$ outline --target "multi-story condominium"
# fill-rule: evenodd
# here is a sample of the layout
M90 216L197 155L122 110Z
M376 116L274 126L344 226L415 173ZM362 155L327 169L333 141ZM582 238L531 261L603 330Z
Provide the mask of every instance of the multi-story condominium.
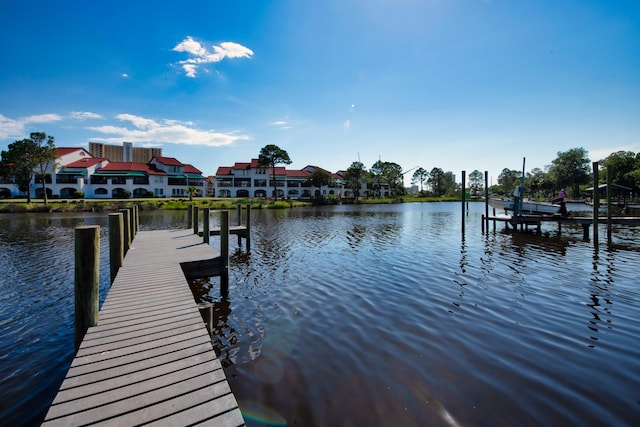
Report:
M123 142L122 146L105 144L94 142L89 142L89 152L94 157L107 159L113 162L138 162L147 163L154 157L162 157L162 148L155 148L133 147L132 142Z
M195 188L198 196L206 195L205 179L200 170L191 165L181 163L176 158L156 156L148 162L119 162L93 156L83 148L57 148L58 155L52 173L41 177L37 175L33 179L31 189L32 197L41 198L43 194L42 179L44 179L48 197L70 198L77 197L81 194L86 198L120 198L129 195L135 197L168 197L188 195L189 187ZM14 180L4 183L0 181L0 196L5 198L23 196Z
M301 170L288 170L284 167L276 166L275 171L275 177L270 167L259 164L258 159L253 159L249 162L237 162L232 166L222 166L218 168L214 180L214 193L216 197L274 197L274 182L277 198L305 198L309 197L335 195L339 197L352 197L352 191L346 188L344 179L339 174L331 174L331 182L327 185L320 188L313 188L308 179L312 172L319 167L313 166L307 166Z

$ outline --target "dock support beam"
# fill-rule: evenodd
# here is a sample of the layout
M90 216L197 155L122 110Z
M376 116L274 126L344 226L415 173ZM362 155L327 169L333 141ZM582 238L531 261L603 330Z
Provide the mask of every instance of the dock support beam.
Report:
M193 230L194 234L198 234L199 230L199 211L197 206L193 206Z
M111 213L109 216L109 237L110 259L110 275L111 283L113 283L118 271L123 264L124 254L124 234L123 215L120 213Z
M203 242L207 244L209 244L210 240L210 217L209 219L210 213L210 209L208 208L203 208Z
M598 162L593 162L593 193L593 240L594 246L598 247L598 230L599 196L599 190L598 186L599 180L599 174L598 176L599 169Z
M246 251L248 252L250 251L251 243L251 208L250 204L247 204L246 207L246 238L245 236L246 242Z
M75 302L75 349L78 349L83 339L88 327L97 325L99 308L99 270L100 248L100 226L76 226L75 233L75 259L74 280Z
M210 337L212 337L213 333L213 320L214 316L213 311L213 304L210 302L202 302L198 304L198 308L202 317Z
M127 209L119 209L119 212L122 213L123 217L124 241L123 247L125 256L131 246L132 239L131 232L130 211Z

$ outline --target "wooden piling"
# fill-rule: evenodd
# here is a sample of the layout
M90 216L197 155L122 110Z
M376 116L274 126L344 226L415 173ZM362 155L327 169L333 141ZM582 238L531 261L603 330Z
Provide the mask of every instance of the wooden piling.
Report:
M199 210L197 206L193 206L193 230L194 234L198 234L199 230Z
M462 171L461 193L462 217L461 222L462 228L463 233L465 229L465 215L466 183L466 171Z
M207 244L211 243L210 242L210 209L208 208L203 208L203 214L202 212L203 222L203 242Z
M488 233L489 227L489 198L488 177L488 171L484 171L484 187L485 207L486 229Z
M598 166L598 162L593 162L593 192L593 238L594 246L598 246L598 226L599 196L598 181L599 183Z
M229 211L225 210L220 212L220 252L223 259L224 267L228 267L229 249L229 234L230 236L229 227Z
M245 236L246 243L246 251L248 252L250 251L251 243L251 208L250 204L246 204L246 238Z
M214 316L213 311L213 304L210 302L202 302L198 304L198 308L202 317L210 337L212 337L213 331L213 320Z
M75 228L75 262L74 279L75 301L75 349L78 349L86 332L89 327L97 325L98 321L99 297L99 270L100 248L100 226L83 226Z
M229 211L224 210L220 212L220 252L223 263L220 282L221 291L221 295L224 296L228 295L228 276L229 254Z
M612 235L611 237L612 229L612 220L611 215L612 217L611 194L611 185L610 181L611 173L611 165L606 165L606 184L607 184L606 188L607 208L607 242L610 247L612 243Z
M123 264L124 252L124 236L123 215L120 213L109 213L109 240L110 262L110 275L111 283L113 283L118 271Z
M130 216L129 214L130 224L130 228L131 232L130 237L131 242L133 242L135 238L135 236L137 232L136 227L136 219L135 208L134 206L130 206L126 208L129 210Z
M125 256L131 246L131 234L130 215L130 211L127 209L119 209L119 212L122 213L123 217L124 241L123 247Z
M193 207L191 204L187 206L187 229L188 229L192 228L193 224L193 213L192 211Z

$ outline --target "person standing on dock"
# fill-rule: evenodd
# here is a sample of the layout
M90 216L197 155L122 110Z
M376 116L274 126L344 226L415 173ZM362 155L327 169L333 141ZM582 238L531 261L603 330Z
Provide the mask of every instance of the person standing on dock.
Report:
M559 209L560 214L564 216L568 216L568 212L567 212L565 204L565 199L568 197L563 187L559 192L557 198L552 200L552 203L556 203L560 204L560 211Z

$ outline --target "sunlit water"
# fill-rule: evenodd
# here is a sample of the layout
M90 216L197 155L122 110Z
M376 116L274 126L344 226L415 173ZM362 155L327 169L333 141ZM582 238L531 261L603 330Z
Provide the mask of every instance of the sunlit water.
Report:
M248 425L357 426L633 425L640 414L640 289L637 280L640 243L638 229L614 229L613 250L606 246L606 231L600 228L600 246L583 239L582 228L565 229L560 237L552 224L540 235L504 233L502 224L482 235L479 221L485 205L472 203L462 232L460 205L455 203L409 204L252 211L252 251L239 250L232 235L229 298L221 298L217 278L193 284L199 298L215 302L217 324L213 342ZM81 216L45 215L0 216L0 389L1 424L38 424L65 374L73 354L73 226L92 223L106 225L106 214ZM157 212L142 216L141 229L181 227L185 213ZM101 289L103 296L109 283L106 238L103 226Z

